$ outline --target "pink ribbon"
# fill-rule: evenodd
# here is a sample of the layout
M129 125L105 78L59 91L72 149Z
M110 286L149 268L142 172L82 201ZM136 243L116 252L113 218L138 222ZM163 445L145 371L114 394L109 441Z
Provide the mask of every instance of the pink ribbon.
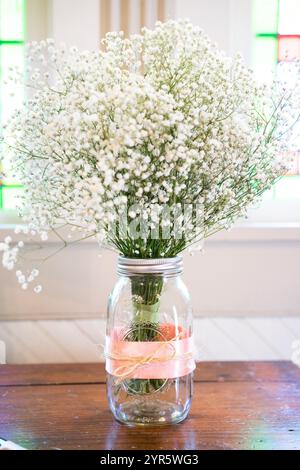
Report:
M155 341L145 342L139 342L125 341L118 339L118 335L113 332L111 336L106 336L106 346L105 350L106 360L106 371L112 375L124 379L132 378L137 379L170 379L187 375L195 369L195 361L193 357L193 337L178 339L174 338L173 340L164 342Z

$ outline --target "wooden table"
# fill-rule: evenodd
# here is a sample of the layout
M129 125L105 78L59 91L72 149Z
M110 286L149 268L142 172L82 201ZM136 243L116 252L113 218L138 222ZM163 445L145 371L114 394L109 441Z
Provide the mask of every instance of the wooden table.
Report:
M288 362L216 362L199 364L195 376L195 394L190 417L184 422L176 426L141 428L130 428L114 421L108 409L105 393L105 377L103 365L91 364L0 366L0 436L13 441L29 449L119 449L123 450L140 449L144 450L221 449L300 449L300 369Z

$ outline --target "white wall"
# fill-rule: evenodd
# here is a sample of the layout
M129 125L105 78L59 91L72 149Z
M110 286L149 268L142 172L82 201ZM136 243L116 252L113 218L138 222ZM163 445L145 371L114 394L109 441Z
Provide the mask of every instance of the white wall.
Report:
M242 53L249 64L251 59L251 0L176 0L176 18L189 18L194 24L198 25L223 49L229 54Z
M101 17L105 14L101 4L101 0L54 0L27 0L28 6L28 19L29 39L41 39L46 36L54 37L58 42L62 41L69 45L75 45L81 48L93 49L98 47L100 38L104 33L101 29ZM200 25L211 38L222 48L231 54L241 51L249 64L251 55L251 0L163 0L165 18L188 18L195 24ZM138 32L140 25L140 0L128 0L129 12L129 32ZM120 11L120 0L111 0L110 3L108 24L112 30L119 30L122 26ZM158 0L145 0L145 26L153 28L158 12Z
M294 229L279 231L279 237L274 236L274 230L251 229L236 229L206 242L203 253L185 256L185 268L184 279L190 290L193 301L195 315L208 316L299 316L300 290L298 286L300 251L300 244L296 230L296 237L292 236ZM14 274L0 269L1 318L9 320L15 318L41 319L54 318L96 318L105 316L107 296L116 279L116 255L110 252L103 252L99 258L99 249L95 243L84 243L69 248L51 259L42 267L41 282L45 288L43 294L37 295L31 292L21 291ZM56 250L59 246L51 245L51 250ZM264 235L264 241L259 237Z

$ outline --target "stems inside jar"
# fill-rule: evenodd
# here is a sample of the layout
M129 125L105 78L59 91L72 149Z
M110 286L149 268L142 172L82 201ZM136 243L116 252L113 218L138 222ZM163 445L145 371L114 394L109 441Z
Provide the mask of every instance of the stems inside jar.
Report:
M131 282L132 300L134 316L130 329L125 338L128 341L153 341L158 340L159 334L159 320L160 300L163 287L163 278L160 276L147 275L145 276L137 276L131 277ZM128 393L135 394L143 394L154 393L163 387L168 379L130 379L126 381L126 386Z

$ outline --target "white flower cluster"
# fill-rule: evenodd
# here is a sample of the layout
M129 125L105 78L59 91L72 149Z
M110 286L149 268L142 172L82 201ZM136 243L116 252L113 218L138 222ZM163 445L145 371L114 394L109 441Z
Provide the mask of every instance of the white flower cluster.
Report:
M2 263L4 267L10 271L14 269L16 264L18 260L18 256L21 249L24 248L24 242L20 241L12 246L11 245L13 241L12 236L8 236L3 240L5 241L0 243L0 252L3 252L2 259ZM39 269L32 269L29 273L25 274L20 270L16 270L16 275L17 279L23 290L27 290L30 283L33 283L39 274ZM39 294L42 290L42 286L36 285L34 288L34 292Z
M25 190L19 210L30 228L46 240L48 231L62 224L82 233L82 239L94 234L101 243L116 248L125 255L146 257L173 256L195 240L184 241L139 239L134 241L124 234L110 238L110 230L116 219L116 211L122 207L143 206L143 218L150 217L150 205L202 204L204 212L201 238L209 236L212 232L231 225L285 170L286 166L278 156L285 147L293 118L300 110L289 104L290 94L285 90L278 92L275 85L270 88L258 85L240 57L228 58L215 46L199 28L186 21L169 21L163 24L158 22L154 30L143 29L141 34L124 39L121 33L109 33L103 41L101 50L94 52L81 52L76 49L55 48L52 40L31 44L28 53L28 76L31 95L24 107L13 116L5 131L6 151ZM5 267L11 267L18 252L5 252ZM138 211L130 210L129 219L137 217Z

